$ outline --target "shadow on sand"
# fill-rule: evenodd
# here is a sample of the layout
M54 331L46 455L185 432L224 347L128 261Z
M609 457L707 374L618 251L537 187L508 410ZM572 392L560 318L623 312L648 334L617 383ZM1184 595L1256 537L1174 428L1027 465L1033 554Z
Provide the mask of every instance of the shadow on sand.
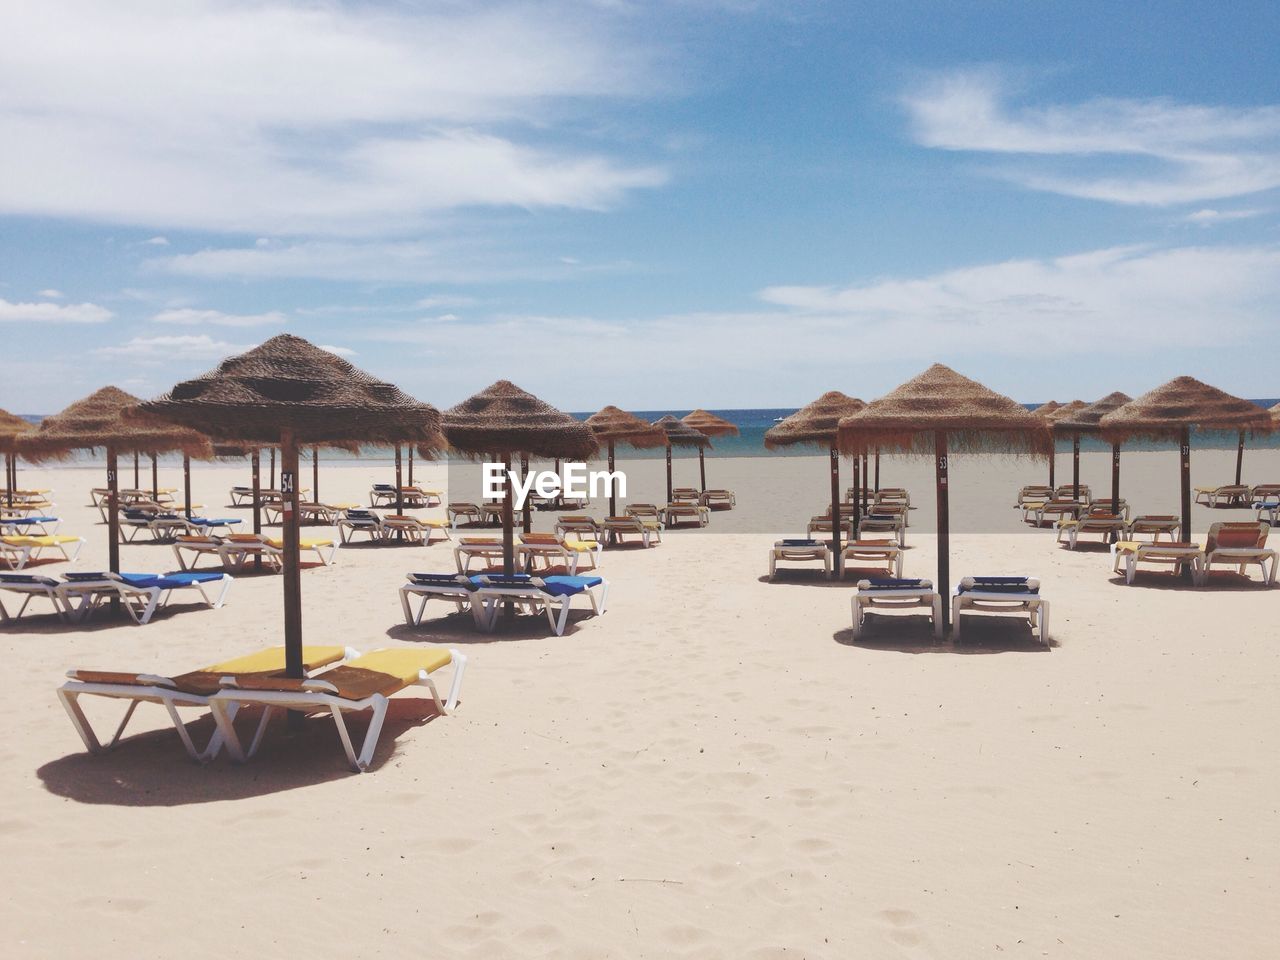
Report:
M1059 645L1051 639L1048 648L1039 642L1038 636L1025 620L996 616L966 616L962 637L958 642L952 636L939 641L935 638L932 623L927 615L878 614L868 611L860 636L854 637L851 627L838 631L832 637L839 644L877 651L916 654L986 655L1008 653L1044 653Z

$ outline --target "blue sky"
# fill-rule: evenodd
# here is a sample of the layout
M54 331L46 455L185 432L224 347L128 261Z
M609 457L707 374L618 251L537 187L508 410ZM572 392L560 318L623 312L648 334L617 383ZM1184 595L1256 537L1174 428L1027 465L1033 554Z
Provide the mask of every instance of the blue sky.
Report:
M110 381L147 397L281 330L309 337L434 404L447 406L505 376L566 409L801 405L833 387L870 400L937 359L1022 400L1093 398L1119 388L1134 395L1184 372L1246 396L1274 396L1280 260L1280 11L1273 5L975 2L874 4L713 0L345 3L47 0L0 9L2 34L22 38L0 61L0 316L11 344L0 408L48 413Z

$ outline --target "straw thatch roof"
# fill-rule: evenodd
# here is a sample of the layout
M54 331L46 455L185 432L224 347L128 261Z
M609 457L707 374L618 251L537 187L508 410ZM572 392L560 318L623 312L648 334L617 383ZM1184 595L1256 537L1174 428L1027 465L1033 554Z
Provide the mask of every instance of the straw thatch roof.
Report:
M690 427L671 415L667 415L654 422L654 426L664 431L666 445L673 447L710 447L711 443L709 438L704 434Z
M15 449L15 439L36 429L36 424L4 410L0 410L0 452L8 453Z
M990 451L1012 453L1048 453L1053 447L1048 423L1008 397L1003 396L941 364L933 364L928 370L839 422L838 441L842 453L861 454L877 448L918 453L933 453L933 433L945 433L950 452Z
M1055 410L1043 415L1050 423L1055 423L1060 420L1074 416L1090 406L1088 402L1076 399L1064 404L1059 405Z
M665 432L640 418L613 405L608 405L585 420L600 445L611 443L625 443L636 448L648 448L662 446L666 443Z
M829 391L769 429L764 436L765 445L768 449L801 444L827 446L836 443L839 421L844 417L857 413L867 406L862 400L850 397L839 391Z
M1280 421L1280 403L1278 403L1270 408L1268 408L1273 420Z
M1122 392L1116 391L1097 401L1082 408L1071 414L1053 420L1052 423L1055 434L1066 435L1078 433L1095 433L1100 431L1099 423L1101 418L1129 402L1133 399Z
M1063 405L1055 401L1051 400L1033 409L1032 414L1044 417L1048 417L1063 406Z
M506 380L500 380L449 410L444 414L444 432L451 447L467 455L523 454L541 458L586 459L597 451L597 440L588 425L555 408Z
M108 386L69 406L61 412L44 419L37 429L17 439L16 449L31 460L61 459L78 450L111 447L118 453L137 453L156 454L169 451L180 451L199 458L210 457L212 452L205 436L141 410L139 399L113 386Z
M1101 432L1110 440L1119 441L1135 436L1156 439L1178 437L1184 427L1212 430L1244 431L1254 433L1270 433L1277 425L1267 410L1247 400L1233 396L1191 377L1178 377L1107 414L1100 421Z
M358 444L414 442L430 450L443 447L439 412L333 354L293 335L279 335L243 354L225 359L215 369L197 378L179 383L167 395L143 405L144 409L199 430L220 441L238 441L250 444L279 444L282 430L292 430L299 445L345 442Z
M680 419L684 424L700 432L709 437L728 436L737 436L740 432L736 424L702 409L697 409Z

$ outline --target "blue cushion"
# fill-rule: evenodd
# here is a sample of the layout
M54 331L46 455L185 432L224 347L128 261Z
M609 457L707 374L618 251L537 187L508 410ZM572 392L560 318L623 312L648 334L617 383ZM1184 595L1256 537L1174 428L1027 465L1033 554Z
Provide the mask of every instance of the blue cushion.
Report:
M387 484L375 483L373 485L373 489L379 491L387 491L394 492L395 488L392 484Z
M214 526L233 525L241 522L241 518L218 518L214 519L208 518L196 518L192 517L188 522L197 526Z
M551 576L544 579L546 593L555 596L573 595L583 592L589 588L597 586L604 582L600 576Z
M962 584L956 589L958 593L977 591L1036 595L1039 591L1031 589L1028 585L1026 577L971 577L974 582L972 587L967 587Z
M59 518L53 517L26 517L24 518L10 518L3 521L3 525L32 525L53 522L59 522Z
M923 580L918 578L914 579L886 578L869 578L868 582L873 589L920 589L923 584Z
M19 584L37 584L47 586L54 586L58 585L58 581L50 578L36 575L9 573L2 573L0 576L0 584L6 583Z
M83 571L85 572L66 572L62 574L64 580L68 582L97 581L109 579L108 573L99 571L95 572Z
M791 539L781 539L780 543L787 546L824 546L826 543L813 539L797 538Z
M409 573L409 578L413 583L424 585L433 585L461 587L470 590L476 589L477 584L471 579L454 574L422 573Z

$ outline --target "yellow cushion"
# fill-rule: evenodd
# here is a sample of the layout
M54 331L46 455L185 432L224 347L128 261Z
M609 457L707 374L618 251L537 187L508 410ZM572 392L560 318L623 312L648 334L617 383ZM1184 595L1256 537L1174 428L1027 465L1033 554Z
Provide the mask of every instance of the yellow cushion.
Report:
M80 537L60 535L56 536L51 535L47 536L15 536L2 538L4 543L15 546L52 546L80 541Z
M565 540L563 544L567 549L577 552L593 552L598 545L595 541Z
M204 668L203 672L244 673L258 673L285 669L286 663L284 646L276 646L235 658ZM304 646L302 651L303 665L304 669L310 671L322 666L342 660L346 648L339 646Z
M1137 541L1117 541L1114 545L1114 550L1118 553L1133 553L1137 551L1139 547L1145 545L1141 542Z
M420 670L425 670L430 673L451 662L451 652L444 648L417 649L413 648L389 648L370 652L351 661L347 665L351 667L369 670L397 678L405 685L415 681Z

